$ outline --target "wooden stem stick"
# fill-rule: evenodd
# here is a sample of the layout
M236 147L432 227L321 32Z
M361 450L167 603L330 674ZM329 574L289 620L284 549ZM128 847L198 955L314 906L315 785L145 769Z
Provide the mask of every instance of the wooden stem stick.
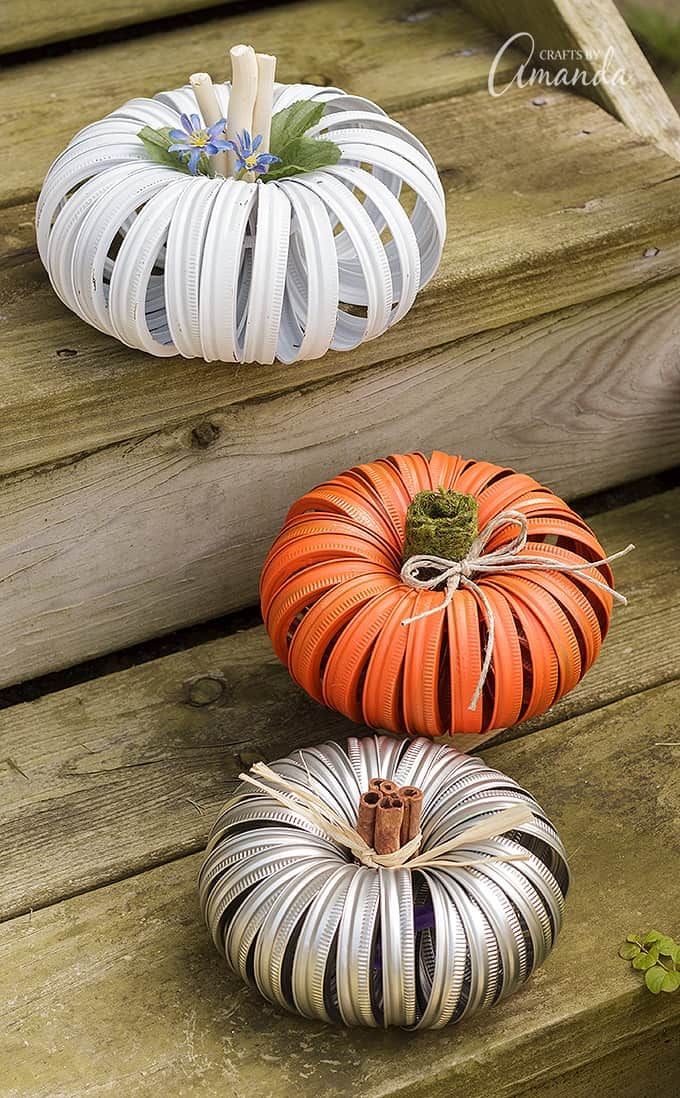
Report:
M257 134L262 134L262 142L257 153L269 153L273 103L273 93L276 65L276 57L271 55L257 53L256 58L258 70L258 78L257 91L253 114L252 130L254 138Z
M216 123L223 117L211 77L208 73L195 73L190 76L190 82L196 96L197 102L206 126L210 126ZM227 153L223 151L218 153L212 158L216 176L225 177L229 170L228 166Z
M228 114L227 135L228 139L234 141L244 129L252 132L253 122L253 112L257 93L258 75L258 66L255 52L250 46L238 45L231 48L230 53L232 69L231 91ZM234 175L236 171L236 158L234 152L228 152L228 158L230 174Z

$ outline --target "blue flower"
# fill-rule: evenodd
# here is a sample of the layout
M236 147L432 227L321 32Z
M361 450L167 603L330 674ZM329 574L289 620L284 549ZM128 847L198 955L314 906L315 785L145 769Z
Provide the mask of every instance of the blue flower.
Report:
M221 119L209 127L202 126L200 118L197 114L182 114L180 118L182 129L174 129L169 131L169 137L174 143L169 146L168 151L183 154L188 154L188 166L191 173L196 176L199 160L204 153L208 158L218 152L226 149L235 150L234 144L223 137L227 119Z
M253 140L249 132L244 129L241 134L237 134L236 143L229 141L229 146L236 154L236 168L239 172L244 171L256 174L265 174L272 163L281 161L279 157L267 153L257 154L257 150L262 142L262 135L257 135Z

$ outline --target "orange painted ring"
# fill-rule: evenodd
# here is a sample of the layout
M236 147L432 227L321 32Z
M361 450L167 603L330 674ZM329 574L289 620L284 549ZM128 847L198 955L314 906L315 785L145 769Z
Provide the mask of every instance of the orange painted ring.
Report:
M439 487L440 485L446 489L457 489L457 483L460 477L474 462L459 456L453 456L434 450L430 462L432 483Z
M330 652L323 676L323 700L326 705L346 715L356 722L363 722L361 683L377 636L392 610L404 597L403 585L395 582L395 586L376 596L359 609L340 634Z
M505 573L495 577L497 586L510 592L516 600L521 601L532 610L543 623L548 637L557 655L559 668L558 698L575 686L581 678L581 659L578 640L569 620L561 606L551 595L531 580L529 572L522 575Z
M508 601L512 614L524 637L524 645L518 633L521 648L525 648L529 666L524 666L527 661L523 660L524 678L527 689L519 719L524 720L546 711L554 703L559 686L559 664L557 656L542 621L528 606L516 599L504 587L497 588ZM496 586L496 578L488 576L481 581L486 594Z
M589 529L585 524L577 521L577 517L568 505L550 493L540 495L530 492L524 492L512 505L512 509L520 511L528 519L538 517L552 518L568 520L580 529ZM507 526L499 527L493 537L494 544L503 531L517 529L509 524ZM489 514L489 518L495 517L495 513Z
M432 485L428 461L422 453L417 452L403 455L392 455L387 459L397 470L411 499L420 491L431 489Z
M395 606L380 630L368 662L362 693L362 705L363 719L368 726L401 733L404 728L402 701L403 667L407 642L407 628L400 623L412 615L416 593L411 589L403 588L403 597Z
M268 558L262 573L260 588L261 605L268 608L273 598L291 573L301 577L309 566L325 562L330 565L337 560L355 559L364 563L367 571L393 568L393 562L383 549L354 537L338 538L334 532L326 533L319 532L297 537L293 543L284 544Z
M528 519L528 527L530 539L537 534L555 536L559 539L557 547L580 555L586 563L590 560L602 559L605 555L603 547L593 533L586 528L578 527L573 521L565 519L540 516L533 516ZM601 570L607 569L609 579L613 579L607 565L603 565ZM583 551L584 547L592 553L592 557L588 557ZM570 544L561 544L567 540Z
M295 574L281 586L272 599L264 622L278 658L287 665L288 661L288 649L298 615L307 613L313 604L326 592L348 579L365 575L366 567L363 562L355 560L334 561L332 566L325 562L311 566L305 570L304 578Z
M363 483L367 485L373 496L383 501L383 505L393 525L400 542L403 543L405 535L405 521L407 509L411 500L406 487L396 468L384 459L366 465L355 467L354 471L362 478Z
M613 604L612 596L606 591L589 582L579 573L564 573L576 590L582 594L590 604L596 616L599 628L600 642L605 639L610 623ZM548 555L566 563L588 563L581 556L559 546L547 545L539 545L532 543L536 552L548 551ZM592 574L595 578L601 580L605 579L604 568L597 568L593 567L588 569L588 574ZM560 574L558 573L544 573L548 574Z
M513 474L494 481L484 488L477 496L480 529L484 527L492 518L504 510L511 509L519 502L524 494L536 489L536 482L525 474L513 473ZM546 491L544 496L549 499L553 493Z
M531 573L532 581L547 590L560 604L569 617L572 625L577 631L580 640L581 660L581 678L592 665L599 654L601 646L601 635L597 616L590 602L582 591L573 582L566 573L537 571Z
M312 512L340 514L362 525L383 539L387 545L400 551L401 547L397 541L394 529L371 503L357 491L346 485L335 485L330 482L326 485L322 485L302 497L289 510L287 518L289 519Z
M446 729L440 709L440 661L445 625L444 613L438 612L418 621L412 622L404 627L408 632L403 675L403 712L406 731L410 734L436 736L444 734ZM412 611L412 616L441 605L443 594L422 590L417 592Z
M347 623L365 603L386 590L397 586L398 581L386 573L362 575L338 585L317 600L300 623L292 638L288 653L288 665L292 676L307 692L319 702L323 701L322 667L330 645Z
M373 547L381 549L390 560L401 562L401 554L392 546L388 546L382 537L359 523L339 514L321 514L317 512L310 512L287 521L277 536L268 553L265 563L284 546L294 542L297 537L334 532L340 537L351 537L361 542L365 542Z
M286 520L271 547L267 559L281 546L301 535L311 533L335 531L341 536L352 536L383 548L387 552L396 557L394 547L387 547L384 538L372 530L367 529L365 525L337 512L327 513L309 511Z
M563 547L545 543L529 542L524 551L530 555L534 553L554 558L558 561L569 564L589 564L588 560L581 555ZM591 602L600 606L608 623L610 618L613 604L612 596L606 591L589 582L577 573L565 573L586 592ZM609 565L597 566L587 568L587 574L591 574L594 578L613 586L614 580ZM601 634L604 636L606 630Z
M489 728L507 727L516 723L521 713L524 693L524 676L520 643L511 608L504 593L486 586L483 581L479 584L491 606L494 616L494 644L492 649L490 670L487 680L493 700L493 708L486 723ZM486 610L475 592L470 591L479 603L480 618L486 621Z
M456 490L476 496L478 499L486 487L496 480L506 475L514 474L514 470L498 466L488 462L474 462L461 472L457 479Z
M481 671L482 662L479 625L479 611L477 602L469 591L458 589L447 609L447 617L449 652L449 670L451 694L451 705L450 732L478 733L484 731L483 708L483 697L479 701L475 710L469 709Z

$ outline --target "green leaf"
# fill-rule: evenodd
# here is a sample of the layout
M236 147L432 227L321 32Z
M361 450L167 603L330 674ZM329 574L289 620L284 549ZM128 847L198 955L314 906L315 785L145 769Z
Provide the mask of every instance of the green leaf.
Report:
M301 137L290 143L286 151L286 156L281 158L281 163L273 164L264 178L269 179L279 178L311 171L337 163L341 156L341 150L333 142L311 138Z
M660 940L666 936L655 930L650 930L645 936L643 940L644 944L647 945Z
M633 968L643 971L648 970L658 962L658 951L650 950L650 953L640 953L632 962Z
M676 944L674 940L668 936L664 936L658 940L658 946L660 953L666 956L673 956L676 948Z
M283 159L283 154L289 144L305 134L307 130L318 123L324 114L325 105L307 100L301 100L273 114L270 141L270 151Z
M661 985L661 991L670 993L676 991L680 988L680 972L674 970L665 972L663 981Z
M299 101L273 115L270 146L271 153L279 157L279 162L272 165L267 173L262 177L264 182L319 169L336 163L340 160L341 154L339 147L332 141L305 136L306 132L320 121L324 113L324 104L307 101Z
M626 936L626 942L631 943L641 944L640 941L639 936L631 934Z
M618 952L620 957L627 960L632 960L641 955L641 949L638 944L625 941L620 947Z
M654 994L658 994L661 992L666 976L669 975L664 968L659 965L656 965L645 972L645 982L648 989Z
M181 154L169 152L169 147L173 142L169 135L169 127L156 130L146 126L139 131L138 136L143 143L148 156L154 162L174 169L185 174L190 174L186 159ZM202 155L198 167L199 173L208 176L213 176L213 169L208 156Z

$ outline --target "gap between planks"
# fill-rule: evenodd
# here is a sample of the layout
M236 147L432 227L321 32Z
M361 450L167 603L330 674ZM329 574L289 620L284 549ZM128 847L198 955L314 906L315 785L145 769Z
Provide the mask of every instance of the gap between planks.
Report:
M139 872L203 847L212 819L244 766L261 757L271 761L296 747L353 734L356 725L311 700L292 681L275 658L262 626L7 709L0 713L0 830L3 836L0 877L5 882L0 913L7 918ZM631 599L628 609L617 609L600 658L582 683L541 719L512 730L512 735L534 740L542 724L559 736L569 722L680 676L680 576L676 554L680 519L680 488L593 518L591 523L608 551L635 540L638 551L622 559L616 567L617 586ZM203 706L188 705L187 692L194 677L213 673L224 686L217 700ZM485 738L456 737L453 743L463 749L482 745L499 734ZM654 741L674 741L670 730L655 729ZM657 655L664 642L663 666Z
M13 644L0 667L0 683L12 684L255 602L261 563L290 503L309 487L354 464L393 452L438 448L520 468L567 498L599 490L680 460L680 413L677 402L680 330L675 279L656 287L632 291L501 332L491 332L426 355L404 357L346 381L342 376L275 399L246 403L209 418L217 436L206 450L193 446L193 424L117 445L58 467L0 480L0 569L4 591L0 615Z

